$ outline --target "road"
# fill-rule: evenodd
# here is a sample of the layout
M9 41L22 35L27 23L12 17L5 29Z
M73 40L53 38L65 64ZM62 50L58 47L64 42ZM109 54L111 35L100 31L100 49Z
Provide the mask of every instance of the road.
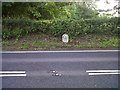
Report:
M17 53L7 52L2 54L2 70L5 71L25 71L27 76L6 77L2 77L2 84L3 88L118 88L118 75L116 74L96 75L89 75L89 73L85 71L94 70L118 70L118 52L116 51L85 51L63 52L59 52L55 51L57 52L28 52L24 53L18 52Z

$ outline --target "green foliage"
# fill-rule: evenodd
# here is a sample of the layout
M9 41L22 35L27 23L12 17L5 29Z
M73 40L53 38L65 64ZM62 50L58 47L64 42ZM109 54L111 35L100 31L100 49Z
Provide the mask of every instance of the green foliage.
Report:
M64 3L66 2L38 2L40 3L36 2L19 2L9 3L3 2L3 6L2 8L3 10L2 15L3 13L3 18L10 17L27 17L31 19L38 19L36 20L44 19L44 20L48 19L48 20L62 17L62 16L66 17L64 16L68 16L69 12L67 12L67 9L66 11L65 6L72 4L69 2Z
M68 10L71 14L71 17L69 18L74 19L78 19L76 20L81 19L83 18L84 19L90 18L94 18L98 17L98 12L95 10L91 10L93 9L89 7L85 4L81 2L76 2L78 3L73 3L72 5L68 6L66 6Z
M106 38L101 38L97 40L103 43L106 43L117 44L120 42L120 39L114 38L110 39Z
M119 28L117 27L120 27L117 21L116 23L116 20L120 18L103 19L88 19L74 20L70 19L66 20L37 20L39 21L27 19L23 18L24 19L4 19L3 22L3 35L2 33L3 39L15 38L19 38L23 36L27 35L31 33L42 33L47 34L53 36L60 37L62 34L67 33L71 38L78 37L82 35L91 34L107 34L116 35L120 34Z
M38 2L40 3L36 2L17 2L11 3L11 2L9 3L3 2L3 6L2 8L3 10L2 15L3 13L3 18L10 17L26 17L31 19L44 20L59 19L57 18L62 19L60 18L65 19L73 19L90 18L95 17L97 16L97 12L91 8L90 8L85 4L82 2L77 3L75 2Z
M39 33L45 33L47 29L49 22L48 22L44 20L45 21L35 21L28 19L22 18L24 19L4 19L3 22L3 34L2 35L4 39L7 38L19 38L26 35L30 33L37 33L39 30Z

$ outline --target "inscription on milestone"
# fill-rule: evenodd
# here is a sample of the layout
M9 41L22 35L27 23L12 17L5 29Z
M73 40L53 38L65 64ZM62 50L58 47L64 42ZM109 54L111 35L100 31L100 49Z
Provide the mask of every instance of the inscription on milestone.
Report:
M69 38L68 34L63 34L62 36L62 40L64 43L68 43L69 42Z

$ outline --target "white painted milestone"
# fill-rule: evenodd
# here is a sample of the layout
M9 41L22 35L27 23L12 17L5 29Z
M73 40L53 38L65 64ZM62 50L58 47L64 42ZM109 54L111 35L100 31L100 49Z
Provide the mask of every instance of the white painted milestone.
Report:
M69 42L69 38L68 34L63 34L62 37L62 42L67 43Z

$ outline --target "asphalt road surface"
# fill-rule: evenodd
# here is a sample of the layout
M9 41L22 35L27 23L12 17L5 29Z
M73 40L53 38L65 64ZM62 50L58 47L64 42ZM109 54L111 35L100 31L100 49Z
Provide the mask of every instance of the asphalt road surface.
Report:
M102 72L98 73L101 75L89 75L89 72L86 72L92 70L118 70L118 51L83 51L77 52L33 52L20 53L22 52L14 53L10 52L12 53L7 52L2 54L2 70L5 71L25 71L26 75L27 76L16 76L2 77L2 87L5 88L118 88L119 84L118 83L118 74L104 74L105 72L103 71L103 74L100 73Z

